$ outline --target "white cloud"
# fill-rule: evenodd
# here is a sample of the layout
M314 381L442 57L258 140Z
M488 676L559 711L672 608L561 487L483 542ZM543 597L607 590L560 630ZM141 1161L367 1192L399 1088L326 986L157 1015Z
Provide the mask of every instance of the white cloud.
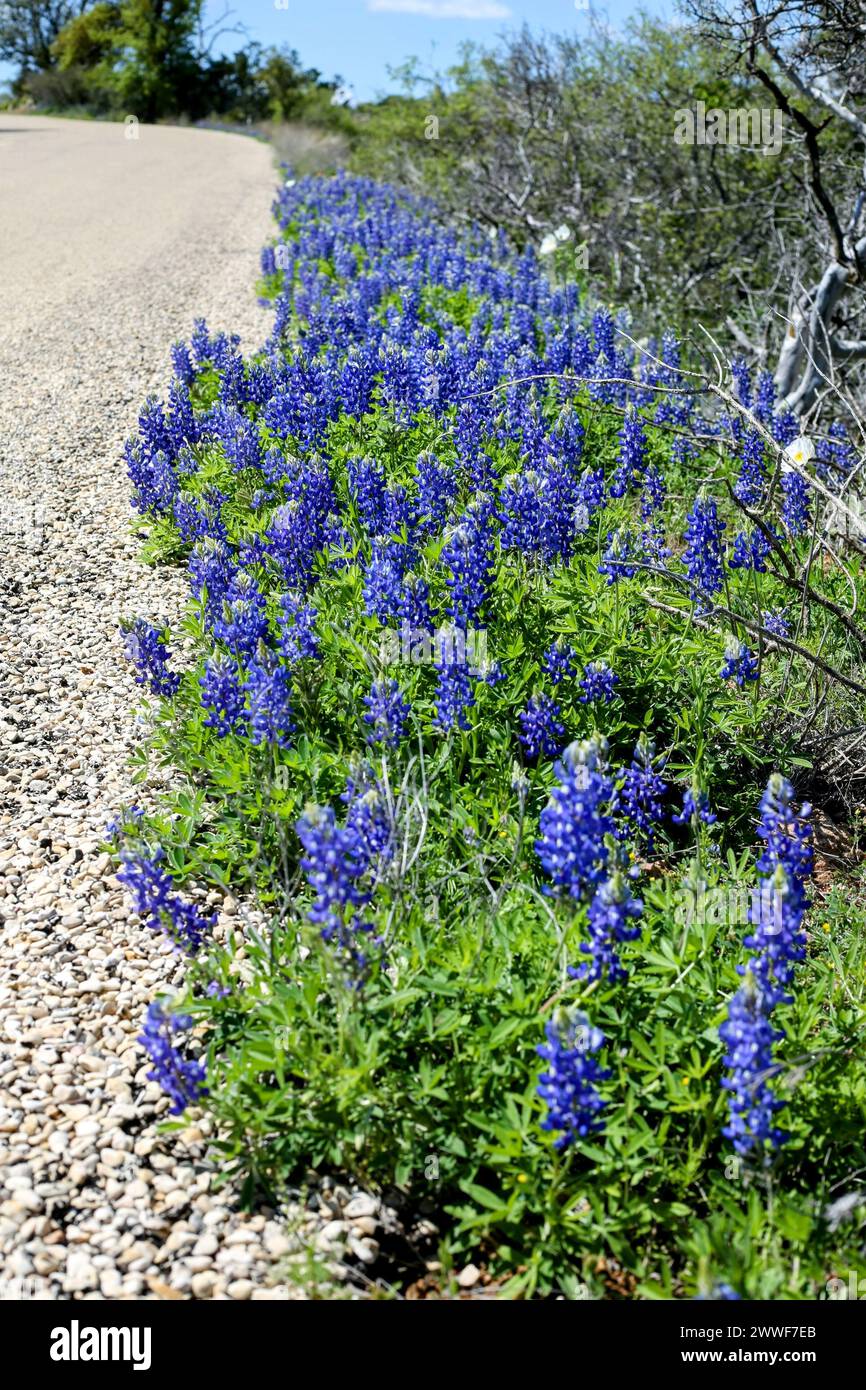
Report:
M510 18L511 12L507 5L501 3L497 0L368 0L368 10L372 12L385 12L410 14L436 19L492 20Z

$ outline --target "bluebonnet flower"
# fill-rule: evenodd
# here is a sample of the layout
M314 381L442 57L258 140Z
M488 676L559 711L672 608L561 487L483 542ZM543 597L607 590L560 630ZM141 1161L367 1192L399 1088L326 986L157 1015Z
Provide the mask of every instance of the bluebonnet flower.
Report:
M370 694L364 697L364 704L368 707L363 720L372 727L366 741L371 744L382 744L395 749L402 739L410 706L404 699L397 681L383 679L373 683Z
M328 530L326 540L326 548L330 568L337 571L347 569L353 562L357 552L356 543L350 531L335 518L333 524Z
M734 539L734 543L728 561L730 568L735 569L743 568L747 570L752 568L752 553L750 539L745 532L738 532Z
M747 506L755 506L760 500L763 492L765 480L764 463L764 446L760 434L754 430L748 430L741 447L741 470L733 491L738 500Z
M736 535L732 551L728 562L731 569L741 568L761 573L766 573L765 561L771 550L771 545L762 530L756 527L747 533L741 532Z
M605 358L610 363L614 362L615 354L614 342L615 328L614 321L610 311L602 307L595 311L592 321L593 336L597 355Z
M189 1106L195 1104L207 1094L206 1079L206 1067L204 1061L185 1058L174 1040L176 1035L192 1028L193 1022L190 1016L171 1012L161 1001L155 1000L149 1005L141 1033L137 1039L146 1050L153 1065L147 1079L157 1082L171 1099L170 1114L179 1115Z
M682 557L693 588L693 596L699 600L699 607L704 608L702 599L723 590L724 582L722 560L722 534L727 524L718 518L717 505L714 499L698 498L689 514L685 535L688 544Z
M175 888L174 881L162 866L163 851L159 850L150 858L127 850L121 854L122 865L117 875L118 880L128 889L133 900L133 908L150 929L163 931L177 947L192 955L196 954L216 923L216 913L210 917L204 916L195 904L185 901Z
M547 651L543 659L543 667L553 685L558 685L564 679L575 674L576 651L562 639L557 639Z
M648 521L663 508L666 496L666 486L663 476L656 467L650 467L645 471L641 501L641 515L644 520Z
M161 449L152 454L142 449L138 441L128 441L124 449L128 477L133 485L132 506L141 513L166 513L171 511L174 501L180 490L180 483L167 454Z
M596 1088L610 1077L610 1071L602 1068L595 1056L605 1041L604 1034L590 1024L588 1017L580 1011L560 1008L545 1026L546 1044L537 1046L538 1054L548 1065L539 1078L538 1093L548 1110L541 1127L548 1131L562 1131L554 1143L556 1150L563 1151L578 1140L600 1133L604 1128L604 1122L600 1117L605 1104Z
M646 835L648 849L652 848L654 837L654 825L663 819L663 799L667 791L667 785L657 769L653 743L642 733L635 747L631 765L620 774L624 778L617 792L615 810L622 813L636 829Z
M758 420L767 425L772 421L775 403L775 386L773 376L771 372L764 370L759 373L754 405L754 413Z
M219 369L223 369L228 356L239 346L240 338L236 335L228 336L220 332L211 338L205 320L201 318L194 321L194 328L191 337L191 345L197 363L201 365L210 360Z
M647 445L641 418L635 411L630 409L626 415L622 429L619 434L619 462L609 489L612 498L621 498L632 487L639 483L646 469Z
M783 473L782 480L783 499L782 518L792 535L800 535L807 531L810 524L810 489L808 483L797 473L792 470Z
M583 470L579 482L580 503L586 508L587 523L593 512L601 507L604 501L605 490L604 469L600 467L592 471L588 467Z
M399 614L403 573L400 555L406 548L392 542L377 543L373 547L371 558L365 573L363 595L367 613L378 618L383 625Z
M362 524L370 535L377 535L385 509L386 481L383 466L371 458L348 460L347 473L350 491Z
M357 828L353 825L339 826L332 807L307 807L297 826L297 832L305 853L300 865L316 895L308 914L309 919L319 926L322 939L330 944L345 963L356 983L361 982L368 968L369 959L363 943L380 944L374 936L372 924L363 920L362 909L370 903L372 893L364 881L371 867L371 854Z
M268 540L271 551L280 565L287 588L305 593L313 583L313 566L316 555L326 546L328 534L326 500L317 499L313 494L318 490L314 480L307 489L302 481L296 485L300 492L310 492L309 496L293 497L274 512L268 530Z
M618 683L619 678L605 661L599 660L587 664L584 669L584 674L579 683L584 693L580 697L580 703L590 703L601 700L608 704L615 696L615 687Z
M775 442L785 448L797 438L800 432L800 426L797 418L787 409L773 415L770 423L771 433Z
M620 528L615 532L607 534L607 547L603 554L602 561L598 566L598 572L608 576L608 586L623 578L632 578L637 570L637 557L632 536L628 530Z
M785 609L779 610L764 610L762 614L763 627L772 634L786 639L790 637L790 623Z
M473 667L472 674L487 686L494 687L501 682L506 679L506 673L499 662L494 661L484 658L477 667Z
M671 556L671 549L667 546L664 532L658 524L651 524L643 529L639 534L637 543L641 554L645 560L664 569L666 560Z
M838 492L857 464L857 458L850 445L845 426L840 422L834 422L829 428L829 438L818 439L816 451L816 473L831 491Z
M751 375L749 367L744 358L740 357L731 363L731 370L736 394L741 404L747 408L751 407Z
M196 500L186 497L179 497L175 500L173 508L174 519L183 540L197 542L209 537L216 541L225 541L227 536L226 526L222 519L221 509L227 498L225 494L216 489L209 489ZM196 556L200 560L205 556L201 547Z
M236 568L233 553L225 541L208 535L193 548L189 563L190 585L194 596L203 602L205 621L212 626L222 612Z
M457 625L465 629L477 624L487 595L492 563L492 538L490 530L490 509L483 503L470 504L460 525L453 528L441 552L441 562L451 570L447 583L451 591L449 614Z
M515 550L525 555L534 554L541 549L544 512L544 480L536 471L530 470L522 474L513 474L505 479L500 494L500 518L503 524L500 534L500 544L503 550Z
M434 664L438 674L435 723L445 733L456 727L467 731L470 726L465 711L476 703L472 690L469 667L465 659L460 659L453 653L444 653Z
M727 1017L718 1032L727 1049L724 1063L730 1074L722 1080L722 1088L729 1092L729 1122L721 1132L732 1141L736 1153L744 1157L750 1157L781 1145L787 1136L775 1125L775 1114L782 1108L769 1083L779 1070L772 1060L772 1046L783 1035L770 1024L767 1002L754 980L749 976L729 1004Z
M343 921L347 908L364 906L369 901L369 892L358 886L369 868L369 857L356 829L338 826L333 808L313 806L307 808L297 825L298 834L305 852L301 866L316 894L316 900L309 914L311 920L321 925L326 939Z
M707 792L694 784L684 790L682 811L672 815L672 821L676 824L691 824L696 827L701 822L710 825L717 821L717 816L710 808Z
M203 707L211 712L204 722L206 727L212 727L221 738L233 732L240 732L245 724L244 695L236 662L225 653L218 652L206 661L204 673L200 680Z
M401 629L407 629L410 634L422 634L432 630L433 621L429 603L429 585L415 574L410 572L404 576L402 583L397 607Z
M319 643L315 631L317 608L306 604L297 594L287 593L281 597L278 621L281 631L279 649L288 663L292 665L303 659L317 659L319 655Z
M372 867L378 862L386 862L390 857L393 848L394 832L393 816L382 786L369 762L356 756L350 762L346 787L340 798L347 805L346 826L356 832Z
M187 346L184 342L176 342L171 349L171 357L174 374L179 381L188 386L192 383L195 375Z
M167 662L170 655L164 633L139 616L129 624L120 626L124 639L124 654L127 660L131 660L136 668L136 683L140 685L147 684L152 693L168 699L176 694L180 684L180 674L169 672Z
M627 978L627 972L618 959L617 944L634 940L640 936L642 926L632 924L642 915L643 905L641 899L633 897L626 875L617 869L597 887L588 910L589 941L581 944L580 949L588 958L578 966L569 968L570 976L590 982L607 978L611 984Z
M268 629L263 596L257 591L246 598L234 598L224 603L222 614L214 620L213 627L214 636L223 643L238 657L251 658L261 641L266 640Z
M614 787L605 770L606 740L591 739L570 744L553 768L558 781L540 818L539 835L535 848L544 869L553 881L554 890L578 899L605 876L609 850L604 838L613 833L614 825L608 809Z
M798 815L793 809L793 786L783 777L773 773L762 796L759 835L765 842L757 867L759 877L748 918L753 929L743 942L756 956L749 965L771 1009L778 1002L790 1002L787 990L791 983L795 964L806 956L806 939L803 921L809 902L805 885L813 870L813 851L809 804L803 804Z
M401 484L386 488L384 499L384 510L381 525L381 535L397 538L409 537L412 530L412 511L408 493Z
M210 427L223 449L226 458L235 473L248 469L260 469L262 465L262 447L257 424L236 407L222 404L213 407L209 417Z
M528 758L546 757L558 752L566 729L560 720L561 708L552 698L543 693L538 693L531 698L527 706L519 715L522 731L519 736Z
M116 817L112 817L106 824L106 835L109 839L116 840L126 834L130 834L139 829L144 819L145 814L144 810L136 805L131 805L120 812Z
M734 679L738 687L742 688L746 682L757 681L759 670L757 659L746 644L733 636L729 636L726 640L724 661L720 671L720 679Z
M291 700L292 696L291 675L288 668L280 664L274 654L261 644L255 659L250 662L244 687L249 707L250 738L254 745L267 744L284 748L289 746L290 736L295 731Z
M176 459L178 470L188 474L197 471L197 463L190 449L183 446L196 444L200 434L198 418L194 412L188 391L185 386L172 382L169 391L169 410L167 422L172 454Z
M427 532L434 533L442 527L456 499L457 493L457 479L452 470L438 462L431 454L420 454L416 465L417 487L416 513L419 522Z
M558 560L567 560L572 552L576 534L580 533L577 512L583 505L579 481L568 465L548 455L542 467L540 494L541 510L540 525L536 538L536 546L546 564L552 564Z
M173 460L175 452L163 407L155 397L149 397L142 408L139 417L139 435L146 457L152 459L158 454L164 454L169 461Z
M234 575L228 586L220 615L213 621L213 632L216 639L222 642L238 657L252 657L256 651L260 642L267 640L268 630L265 598L250 575L243 571Z

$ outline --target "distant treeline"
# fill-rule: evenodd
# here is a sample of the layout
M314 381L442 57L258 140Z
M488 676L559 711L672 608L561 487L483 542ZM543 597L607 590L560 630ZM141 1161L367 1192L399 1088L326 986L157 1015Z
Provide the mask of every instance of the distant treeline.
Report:
M0 0L0 57L18 65L11 91L15 99L49 109L79 108L93 115L134 115L143 121L220 117L243 124L305 118L334 125L341 124L337 80L326 81L317 70L304 67L295 51L247 42L231 56L214 55L212 48L227 32L241 36L228 15L208 28L204 21L202 0L45 0Z

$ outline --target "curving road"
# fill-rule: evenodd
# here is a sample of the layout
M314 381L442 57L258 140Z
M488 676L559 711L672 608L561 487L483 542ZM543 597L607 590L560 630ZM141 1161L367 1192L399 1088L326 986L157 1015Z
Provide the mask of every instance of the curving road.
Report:
M231 1196L210 1194L205 1121L169 1144L154 1132L166 1104L148 1078L136 1037L147 1001L180 978L176 956L134 919L99 847L105 823L122 803L147 798L148 788L132 787L127 763L138 737L131 710L139 694L121 660L116 624L122 615L176 613L181 594L178 576L144 569L128 531L130 512L121 448L146 394L166 388L171 341L188 336L195 316L241 335L248 351L266 335L265 320L253 296L260 249L269 234L274 168L268 148L244 136L145 126L130 140L122 125L0 115L0 1298L287 1297L270 1272L287 1243L273 1212L247 1219L234 1210Z

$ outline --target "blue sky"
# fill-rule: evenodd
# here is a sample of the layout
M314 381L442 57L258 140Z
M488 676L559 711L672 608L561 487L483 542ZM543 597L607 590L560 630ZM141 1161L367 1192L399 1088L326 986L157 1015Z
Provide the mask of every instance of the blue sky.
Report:
M387 76L387 67L399 65L411 54L431 68L446 65L458 56L460 45L468 40L491 44L501 31L528 23L534 31L586 33L590 23L590 10L575 6L575 0L233 0L236 17L261 42L289 45L297 49L304 62L319 69L325 76L340 75L353 90L358 100L370 100L396 88ZM607 15L611 25L622 26L638 7L627 0L607 0L596 12ZM656 14L674 14L673 0L648 0L644 7ZM209 0L211 13L220 13L219 0Z
M229 4L234 12L231 22L245 25L248 37L265 44L287 45L296 48L305 64L318 68L327 78L339 73L359 100L369 100L396 89L386 70L415 55L428 68L445 66L457 56L462 43L469 40L491 44L501 31L528 23L535 31L586 33L591 20L584 0L535 0L208 0L208 14L216 19ZM605 14L612 26L621 28L638 7L627 0L603 0L596 13ZM654 14L673 17L675 0L644 0L644 7ZM215 47L228 52L244 43L244 37L225 35ZM0 64L0 79L10 76L10 69Z

